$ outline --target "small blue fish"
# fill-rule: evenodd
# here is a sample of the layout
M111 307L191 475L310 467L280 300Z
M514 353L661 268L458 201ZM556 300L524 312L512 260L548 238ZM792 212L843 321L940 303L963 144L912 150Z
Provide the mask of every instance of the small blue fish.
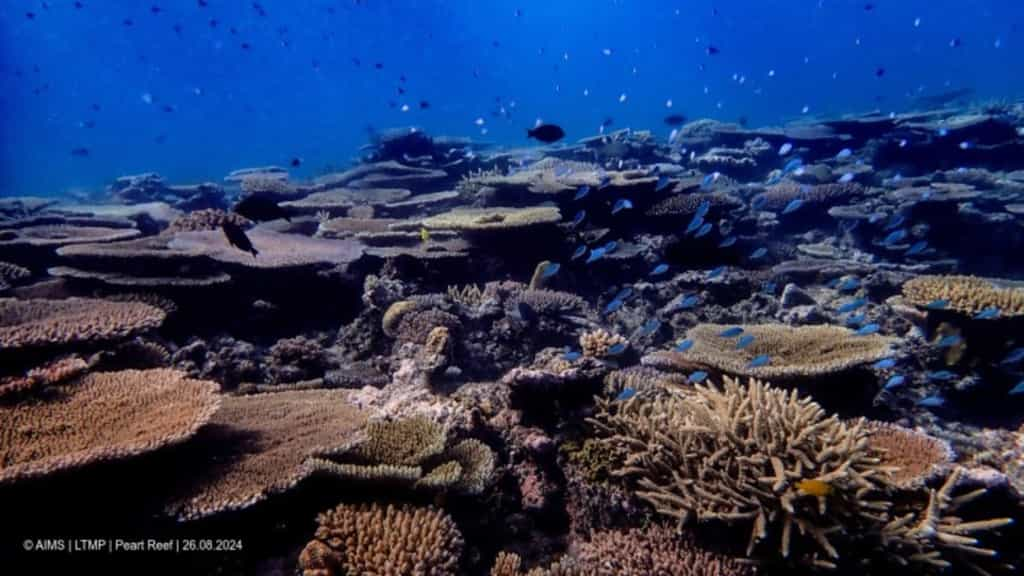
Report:
M911 256L920 254L926 250L928 246L928 242L922 240L915 243L909 248L904 252L904 255Z
M642 326L640 331L642 335L646 336L652 334L658 330L661 326L661 322L657 319L650 319Z
M880 328L879 324L875 323L871 323L863 326L854 333L859 336L864 336L874 334L878 332Z
M664 274L669 270L669 265L662 263L657 265L653 268L649 274L651 276L658 276Z
M768 294L774 294L777 289L777 284L772 281L766 281L762 283L761 288L762 292Z
M601 259L605 256L605 252L604 248L599 247L599 248L592 249L586 261L587 264L594 262Z
M695 214L701 218L707 215L710 209L710 204L708 200L703 200L698 206L697 210L696 210Z
M661 175L658 179L655 186L655 192L660 192L667 188L670 183L670 179L666 175Z
M690 295L683 298L679 303L677 307L680 310L692 308L698 304L699 300L696 295Z
M872 213L868 220L870 224L874 224L882 220L886 217L884 213Z
M859 314L848 317L845 321L845 324L849 326L857 326L863 323L866 319L866 314Z
M603 249L605 253L609 253L614 252L617 248L617 242L613 240L606 243L601 249Z
M792 159L786 163L783 169L783 173L791 173L797 170L803 166L803 162L801 158L797 157Z
M852 154L852 150L849 148L844 148L837 153L835 157L837 159L842 159L849 158Z
M793 148L792 143L786 142L779 147L778 154L780 156L784 156L788 154Z
M621 342L608 347L606 353L613 356L622 354L627 348L627 343Z
M703 217L699 214L695 214L692 218L684 232L687 235L694 231L698 229L704 224Z
M622 402L628 400L636 395L636 390L632 388L629 387L625 388L616 396L615 401Z
M578 189L574 196L573 200L576 201L580 200L584 198L588 195L590 191L590 187L587 185L581 185Z
M712 279L721 275L726 270L726 266L719 266L707 272L707 279Z
M1001 362L1001 364L1008 365L1015 364L1024 360L1024 347L1019 347L1012 350Z
M725 338L730 338L738 336L744 332L743 328L738 326L734 326L726 329L720 332L718 336Z
M758 210L766 204L768 200L767 196L764 194L759 194L752 199L751 206L751 210Z
M761 247L755 250L751 253L750 258L754 260L759 259L763 257L767 254L767 248Z
M852 173L848 172L842 175L837 181L844 184L852 182L856 176Z
M964 340L958 335L948 335L938 340L935 345L939 348L945 348L957 346L959 344Z
M628 299L633 293L633 289L630 287L624 287L617 292L614 298L616 300L620 300L624 301Z
M771 186L777 184L782 181L782 175L778 173L771 175L771 177L766 181L766 185Z
M949 305L949 301L946 299L936 299L926 304L925 308L932 310L943 310Z
M579 359L583 355L579 351L567 350L562 357L565 361L573 362Z
M923 407L935 408L943 406L945 404L945 400L943 397L936 395L931 395L927 397L918 401L916 405Z
M603 311L607 314L613 313L621 308L623 304L623 301L616 299L614 299L608 303Z
M803 205L804 202L802 198L797 198L790 201L784 208L781 213L783 215L789 214L796 211Z
M900 229L890 233L883 239L882 244L885 245L891 245L901 241L905 239L907 235L906 229Z
M688 376L688 382L693 383L698 383L703 381L707 378L708 374L706 371L695 371Z
M701 184L701 188L706 188L710 186L716 179L716 173L711 173L713 174L708 174L703 177Z
M575 249L571 257L571 260L575 260L581 257L586 253L587 249L586 245L581 245Z
M937 371L928 372L926 376L929 380L938 381L948 381L957 378L956 374L950 371L946 370L941 370Z
M873 364L872 367L877 370L886 370L890 369L894 367L896 363L895 359L891 358L885 358L878 361Z
M855 278L849 278L838 285L837 289L844 292L847 291L851 291L855 290L860 287L861 283L859 279L854 277Z
M753 335L747 334L739 338L736 344L736 349L739 350L745 348L754 342L755 338Z
M693 340L689 339L685 339L678 343L674 349L675 351L680 353L684 353L690 349L694 344Z
M604 174L600 176L598 188L603 188L609 185L611 181L611 176Z
M583 222L586 217L586 210L581 210L576 213L572 222L572 227L577 227Z
M892 230L897 228L901 226L905 221L905 217L901 214L895 214L891 216L885 227L885 230Z
M736 243L737 239L735 236L728 236L719 243L718 246L720 248L727 248L732 246Z
M747 366L749 368L753 368L762 367L770 363L770 356L766 354L760 354L752 359Z
M973 319L978 320L983 320L994 319L999 317L1001 312L999 308L995 306L990 306L985 308L973 316Z
M627 199L620 198L615 202L611 211L613 215L625 209L632 209L633 205L631 201Z
M552 262L547 265L541 273L541 278L548 278L553 276L559 272L560 268L560 264L556 262Z
M554 171L554 175L557 179L568 175L572 172L572 168L564 165L558 165Z
M864 298L858 298L840 306L836 311L841 314L852 312L862 307L867 304L867 300Z
M1024 393L1024 380L1019 381L1008 393L1010 395L1018 395Z
M704 223L697 231L693 238L700 238L708 234L712 229L712 223Z
M902 385L905 383L905 377L902 375L896 374L889 377L884 385L884 389L889 390L893 389Z
M943 137L947 136L948 134L948 129L944 127L938 130L938 136Z

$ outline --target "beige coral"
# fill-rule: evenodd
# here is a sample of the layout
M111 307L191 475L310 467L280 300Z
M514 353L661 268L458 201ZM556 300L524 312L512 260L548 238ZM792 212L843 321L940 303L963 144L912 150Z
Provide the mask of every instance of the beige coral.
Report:
M225 222L233 224L243 229L253 225L248 219L234 212L229 213L218 209L211 208L191 212L181 216L172 221L167 230L171 233L187 231L204 231L219 230Z
M737 349L737 337L724 337L719 335L731 326L712 324L700 324L689 330L686 336L695 343L687 352L659 351L643 357L642 364L656 368L689 370L698 365L733 375L750 376L761 378L790 379L820 376L840 372L871 363L888 356L896 339L879 335L860 336L851 330L836 326L792 326L781 324L742 325L743 335L754 336L753 342L741 349ZM751 361L761 355L768 355L769 363L762 366L751 366Z
M0 299L0 348L14 348L104 341L121 338L159 326L165 318L165 312L159 308L139 302L121 302L84 298L71 298L63 300L30 300Z
M902 288L903 294L909 302L919 307L925 307L937 300L947 301L946 309L968 314L975 314L989 307L997 307L1002 316L1024 316L1024 287L1001 287L990 281L979 277L955 276L920 276L907 281Z
M313 539L302 551L299 561L304 576L343 576L359 574L386 576L453 576L457 573L464 543L461 535L453 520L445 512L433 507L418 508L406 505L398 506L373 504L342 504L319 515L318 526Z
M12 395L25 393L30 390L63 382L84 373L89 367L89 363L77 356L68 356L54 360L30 370L23 376L13 376L0 378L0 398Z
M535 206L523 208L503 207L475 208L461 208L426 218L417 223L428 230L451 230L472 232L523 229L539 226L555 224L562 219L558 208L553 206Z
M579 338L579 342L584 356L599 358L607 357L609 348L620 344L628 344L628 341L620 335L610 333L603 329L599 328L582 333Z
M888 423L869 421L867 424L869 445L877 451L882 465L894 468L889 477L893 483L902 488L916 488L940 474L950 466L954 455L949 443L919 431Z
M749 576L756 573L754 566L748 562L703 549L690 539L664 526L653 525L645 529L634 528L622 531L608 530L597 532L587 541L580 543L572 552L579 574L590 576Z
M94 462L123 459L181 442L190 437L213 416L219 405L218 386L211 382L189 379L184 373L165 369L141 371L134 370L89 374L73 385L54 390L53 396L38 402L25 402L0 407L0 420L5 423L0 429L0 483L46 475L61 470L80 467Z

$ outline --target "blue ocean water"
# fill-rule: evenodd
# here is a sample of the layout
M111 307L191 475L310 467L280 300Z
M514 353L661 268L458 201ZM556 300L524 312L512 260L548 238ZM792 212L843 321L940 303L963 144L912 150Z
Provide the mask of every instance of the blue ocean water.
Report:
M232 168L302 161L294 175L300 178L347 165L374 130L414 124L434 134L463 135L507 145L526 145L525 130L541 119L563 125L570 140L597 133L600 125L651 129L664 138L670 130L661 119L668 114L767 124L809 116L870 110L899 111L915 107L915 98L968 88L976 100L1014 98L1024 93L1021 41L1024 4L1014 0L804 0L594 1L354 0L333 1L7 0L0 7L0 104L4 119L0 134L0 194L48 195L99 189L121 174L156 171L172 182L218 181Z

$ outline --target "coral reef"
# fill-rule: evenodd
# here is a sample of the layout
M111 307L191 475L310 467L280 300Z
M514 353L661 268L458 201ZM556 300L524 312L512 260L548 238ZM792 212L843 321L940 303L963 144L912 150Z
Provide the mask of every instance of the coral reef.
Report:
M968 276L922 276L910 280L903 284L903 293L909 302L917 306L926 308L935 301L944 301L942 308L973 315L991 307L998 309L1000 314L1006 316L1017 316L1024 315L1024 288L1014 287L1000 287L985 279Z

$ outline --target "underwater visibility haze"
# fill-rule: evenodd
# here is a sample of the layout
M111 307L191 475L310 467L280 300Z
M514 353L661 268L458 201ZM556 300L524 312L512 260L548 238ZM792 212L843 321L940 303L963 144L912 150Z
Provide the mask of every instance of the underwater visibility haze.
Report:
M1024 4L1010 0L560 0L538 1L404 0L8 0L0 4L0 505L0 562L6 575L103 569L104 573L344 576L938 575L1023 573L1024 489Z

